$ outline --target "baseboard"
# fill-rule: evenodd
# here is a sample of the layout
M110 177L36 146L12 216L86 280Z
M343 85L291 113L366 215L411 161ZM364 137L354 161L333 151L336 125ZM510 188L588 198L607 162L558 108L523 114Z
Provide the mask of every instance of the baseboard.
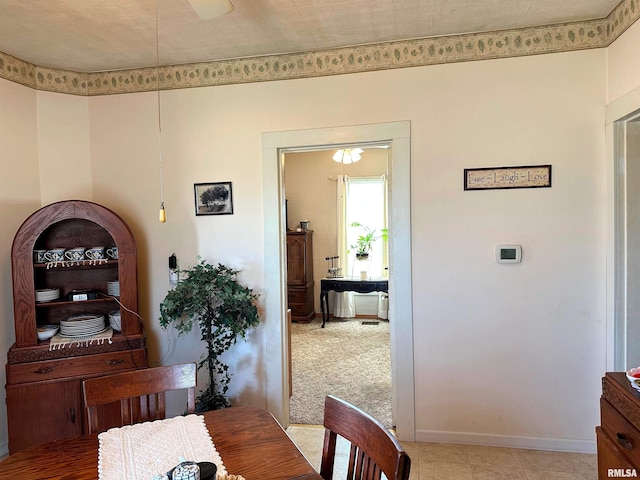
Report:
M553 438L481 434L466 432L456 432L416 430L416 442L428 442L491 446L564 452L583 453L588 453L592 454L596 453L596 440L585 440L565 439Z
M384 320L374 314L357 314L353 317L349 317L351 318L374 319L379 319ZM315 318L319 318L322 319L322 314L320 313L316 313ZM330 314L329 317L330 320L336 318L333 314Z
M0 443L0 461L1 461L7 457L8 457L9 453L8 446L8 442L2 442L4 443Z

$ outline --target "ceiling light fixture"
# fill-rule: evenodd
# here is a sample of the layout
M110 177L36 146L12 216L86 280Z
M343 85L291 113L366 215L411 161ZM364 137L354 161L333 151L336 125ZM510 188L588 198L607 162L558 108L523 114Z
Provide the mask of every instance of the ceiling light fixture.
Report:
M200 19L204 20L208 20L230 12L234 10L234 5L228 0L189 0L189 2Z
M354 163L360 160L363 152L362 148L356 148L350 149L341 149L336 152L333 156L333 160L339 163L348 164Z

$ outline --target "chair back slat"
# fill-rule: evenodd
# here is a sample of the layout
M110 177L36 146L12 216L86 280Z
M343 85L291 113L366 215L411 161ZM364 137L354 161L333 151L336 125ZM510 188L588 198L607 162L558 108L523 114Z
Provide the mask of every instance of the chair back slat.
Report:
M109 404L120 404L120 409L120 426L149 421L164 419L166 414L165 399L165 392L169 391L187 389L187 413L195 413L195 392L197 367L195 363L182 364L142 369L88 379L83 382L83 393L85 412L89 433L100 432L113 426L113 420L109 423L100 419L100 407Z
M409 476L411 463L410 459L395 436L378 421L358 408L342 400L332 396L327 396L325 400L324 420L325 438L323 448L320 474L324 480L331 480L333 476L336 448L336 440L338 435L351 443L349 459L347 470L347 480L380 480L382 472L388 480L408 480Z

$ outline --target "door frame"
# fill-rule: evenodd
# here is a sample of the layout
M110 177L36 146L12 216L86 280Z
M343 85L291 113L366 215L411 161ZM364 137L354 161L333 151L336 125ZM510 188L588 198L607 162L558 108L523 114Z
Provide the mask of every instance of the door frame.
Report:
M626 263L626 204L627 200L626 181L626 122L639 119L640 111L640 86L636 88L607 105L605 109L605 137L607 161L607 203L609 211L607 229L607 287L606 357L606 371L623 371L627 369L626 360L628 356L627 346L626 285L627 280Z
M358 143L388 143L390 148L389 191L389 224L394 226L389 233L390 282L389 287L389 316L392 321L390 332L393 396L393 409L395 413L397 435L403 441L415 441L415 418L412 293L411 271L410 170L410 121L262 133L264 248L264 282L266 374L267 408L284 427L289 426L289 372L288 359L290 354L287 339L286 309L287 303L286 279L284 273L286 269L284 177L284 151L296 149L325 149L335 146Z

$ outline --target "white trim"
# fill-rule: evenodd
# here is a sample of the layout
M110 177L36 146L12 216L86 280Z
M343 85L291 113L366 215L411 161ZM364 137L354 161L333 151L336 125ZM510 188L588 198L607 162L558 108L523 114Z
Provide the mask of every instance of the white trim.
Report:
M626 301L619 293L616 299L616 288L621 288L626 281L626 273L619 270L624 266L625 260L619 256L624 254L626 240L624 220L624 210L626 206L626 195L623 190L626 183L625 161L624 154L621 150L624 125L615 122L624 122L631 115L640 109L640 85L609 104L605 107L605 135L607 187L607 214L606 281L606 371L626 370L626 316L624 312Z
M640 109L640 85L607 105L605 111L605 123L608 125L625 117Z
M394 384L394 409L396 421L396 431L400 440L413 441L415 437L415 419L412 294L411 270L410 181L410 121L277 132L266 132L262 134L263 195L265 251L265 306L267 397L267 408L285 428L289 423L288 400L288 350L286 328L286 290L282 273L285 269L284 263L283 180L282 151L314 147L321 148L343 144L385 142L391 146L390 169L390 201L389 222L394 228L389 232L390 264L390 287L391 349Z
M565 452L588 453L592 454L596 453L596 444L595 440L579 440L543 437L513 436L490 434L480 434L468 432L457 432L418 430L416 433L416 442L428 442L473 445L484 445L488 446Z

